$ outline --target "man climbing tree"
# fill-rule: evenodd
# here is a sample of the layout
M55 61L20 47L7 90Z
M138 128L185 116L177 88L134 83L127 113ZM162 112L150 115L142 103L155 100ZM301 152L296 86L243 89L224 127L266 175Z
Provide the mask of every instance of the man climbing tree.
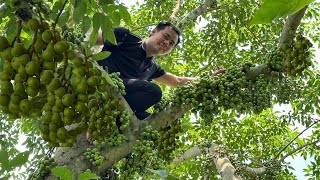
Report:
M183 85L188 81L196 80L196 78L190 77L180 77L164 71L157 63L154 58L154 56L161 55L165 55L171 52L180 42L180 32L177 27L168 22L160 22L151 32L149 38L144 41L136 35L132 34L128 29L122 28L116 28L114 31L117 42L117 45L114 45L107 40L103 43L102 33L100 33L97 41L97 45L104 45L103 50L112 52L110 56L105 59L97 62L98 64L106 68L108 73L120 72L120 77L122 78L125 88L126 93L124 97L134 112L138 119L142 120L149 116L149 113L144 111L161 100L162 94L161 89L155 84L149 81L154 80L160 83L174 87ZM217 74L224 70L220 70Z

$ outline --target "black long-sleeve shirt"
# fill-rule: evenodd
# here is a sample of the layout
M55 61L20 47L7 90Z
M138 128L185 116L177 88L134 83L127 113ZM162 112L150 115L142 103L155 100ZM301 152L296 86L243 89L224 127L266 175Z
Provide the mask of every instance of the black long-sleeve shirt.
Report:
M151 80L159 77L165 74L165 72L156 62L153 57L146 57L146 52L142 46L144 42L143 43L142 39L134 34L130 30L120 27L114 28L115 37L118 45L115 45L106 40L103 47L102 51L110 51L111 55L105 59L98 61L98 64L102 66L107 66L109 73L120 72L120 77L123 79L130 79Z

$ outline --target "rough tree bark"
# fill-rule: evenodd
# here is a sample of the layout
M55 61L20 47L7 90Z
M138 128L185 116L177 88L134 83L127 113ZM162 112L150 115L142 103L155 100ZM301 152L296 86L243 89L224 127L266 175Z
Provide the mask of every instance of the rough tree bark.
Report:
M91 146L86 139L85 134L79 135L77 143L71 148L57 148L55 152L55 162L59 165L65 165L70 169L76 177L87 169L91 169L95 172L100 175L117 162L126 156L131 153L136 140L140 138L141 133L145 130L146 126L150 125L154 128L164 127L170 125L175 120L180 117L192 108L191 106L181 107L168 105L166 108L157 115L153 115L142 121L140 121L134 116L133 116L128 130L123 133L127 136L127 141L118 147L110 147L108 146L104 147L101 153L106 159L103 163L100 168L95 168L85 159L84 154L85 150ZM303 17L306 8L290 16L281 35L279 45L285 43L292 42L288 39L292 39L293 35L292 32L284 29L291 29L295 30L299 24L302 17ZM205 0L203 4L193 10L180 21L180 28L186 24L187 20L194 19L209 10L214 4L215 0ZM222 159L216 158L214 162L219 172L222 172L222 178L225 172L228 177L236 177L234 174L234 169L230 162L226 159ZM248 72L247 77L251 78L263 72L268 73L267 67L263 65L259 67L253 68ZM120 103L133 113L130 108L122 96L118 96ZM54 177L51 176L46 179L51 179Z

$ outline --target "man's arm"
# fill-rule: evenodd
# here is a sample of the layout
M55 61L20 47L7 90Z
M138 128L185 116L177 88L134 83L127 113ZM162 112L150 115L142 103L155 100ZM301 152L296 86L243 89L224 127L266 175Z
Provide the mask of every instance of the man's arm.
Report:
M165 74L159 77L154 79L156 81L162 84L172 86L170 87L175 87L183 85L187 82L189 81L193 81L197 79L196 77L180 77L170 73L166 72ZM225 69L222 67L221 67L211 75L212 77L216 76L225 72Z
M156 81L162 84L172 86L170 87L175 87L183 85L187 82L190 81L196 80L198 78L194 77L180 77L173 74L167 72L163 75L159 77L154 79Z

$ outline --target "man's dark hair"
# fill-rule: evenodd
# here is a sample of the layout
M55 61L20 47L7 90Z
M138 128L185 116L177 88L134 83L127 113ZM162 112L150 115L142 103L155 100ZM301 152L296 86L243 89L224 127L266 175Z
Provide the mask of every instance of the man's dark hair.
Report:
M168 26L170 27L176 32L178 36L178 40L176 44L175 43L175 48L180 42L180 36L181 34L179 29L175 26L169 22L165 21L161 21L163 22L158 23L156 26L157 31L162 31L160 30L166 29L164 28Z

